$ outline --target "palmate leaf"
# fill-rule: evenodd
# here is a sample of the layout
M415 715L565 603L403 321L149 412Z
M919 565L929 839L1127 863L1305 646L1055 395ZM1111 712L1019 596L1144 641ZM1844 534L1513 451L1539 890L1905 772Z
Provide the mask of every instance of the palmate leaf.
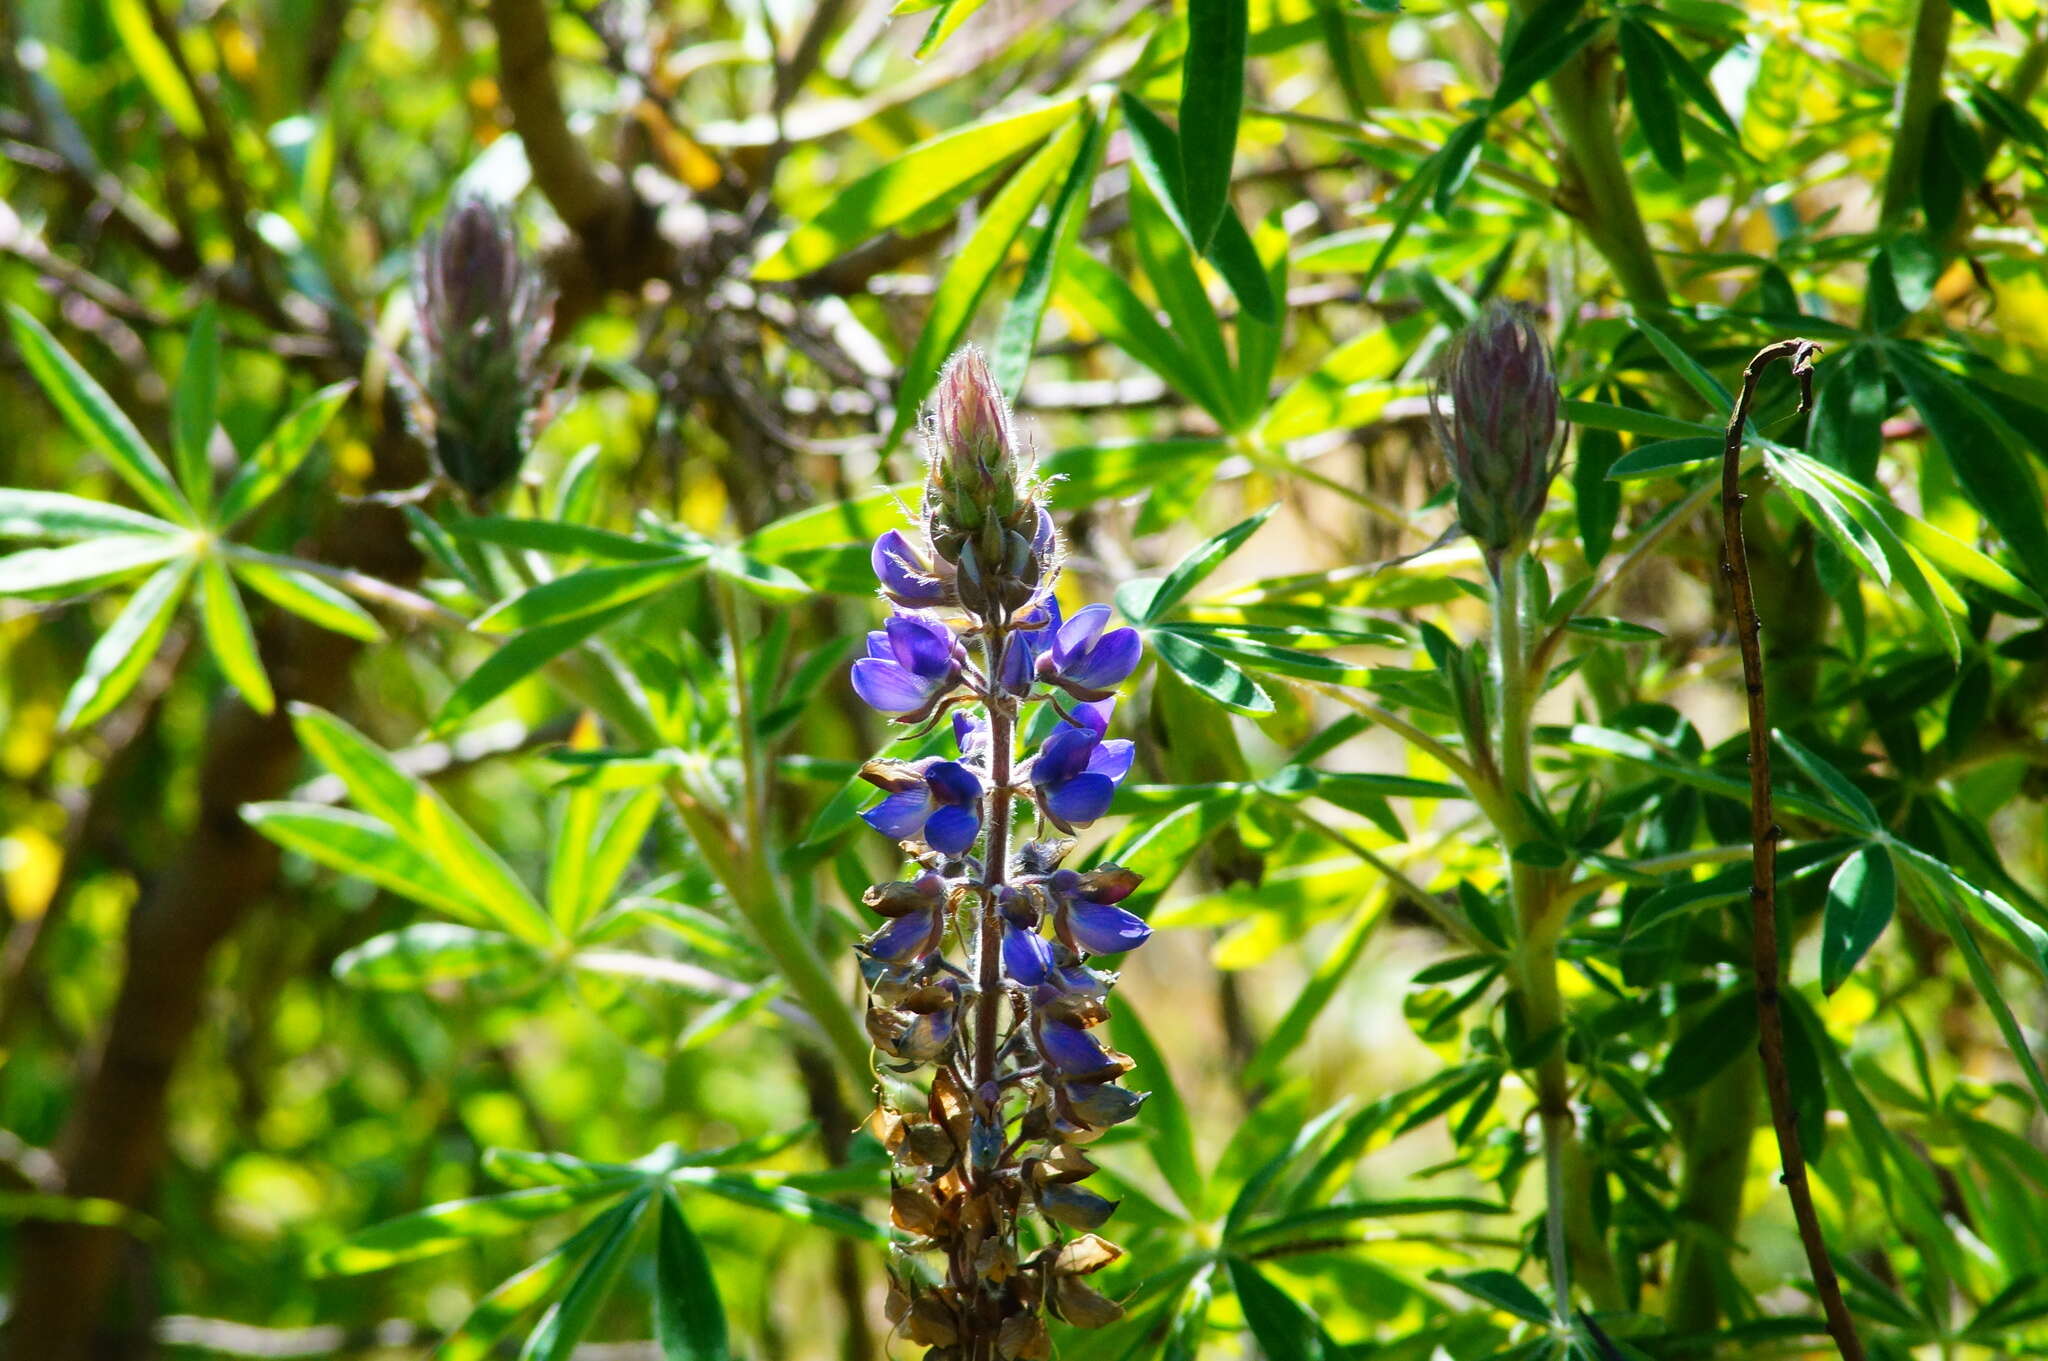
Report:
M838 192L826 209L793 232L774 253L755 267L754 278L764 281L790 281L831 261L856 245L901 222L1024 151L1074 116L1084 101L1076 96L985 119L917 144Z
M1211 261L1246 312L1269 324L1279 324L1279 296L1272 290L1264 268L1240 220L1225 199L1220 217L1206 242L1201 242L1184 208L1187 192L1183 177L1182 150L1178 134L1136 96L1126 91L1119 100L1131 141L1132 160L1137 172L1189 249Z
M9 316L17 348L49 399L77 435L105 456L117 474L157 513L182 525L194 523L194 511L160 459L117 405L34 317L16 304L9 304Z
M163 566L140 586L106 632L95 642L78 677L68 693L59 716L59 726L67 731L90 724L116 707L131 692L159 648L190 579L196 559L185 555Z

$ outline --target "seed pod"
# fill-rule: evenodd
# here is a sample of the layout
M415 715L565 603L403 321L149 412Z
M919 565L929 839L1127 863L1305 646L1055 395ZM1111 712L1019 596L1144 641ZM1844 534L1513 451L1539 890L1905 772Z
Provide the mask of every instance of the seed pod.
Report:
M1479 545L1496 571L1501 558L1526 546L1533 535L1556 470L1559 392L1546 342L1526 313L1496 301L1454 340L1430 398L1432 424L1456 482L1459 523Z
M435 456L444 474L474 500L485 500L517 476L530 450L534 424L553 377L543 366L552 328L553 295L537 267L524 255L504 211L485 200L471 198L456 204L440 228L427 235L416 257L412 289L417 319L415 358L423 417Z

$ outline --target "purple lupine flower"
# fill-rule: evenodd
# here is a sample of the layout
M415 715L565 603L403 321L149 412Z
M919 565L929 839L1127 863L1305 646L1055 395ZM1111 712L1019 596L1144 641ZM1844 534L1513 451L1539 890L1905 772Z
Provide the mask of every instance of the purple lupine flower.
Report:
M1036 656L1036 677L1084 701L1106 701L1137 666L1142 646L1137 630L1126 626L1104 632L1112 613L1107 605L1088 605L1062 624L1057 621L1048 643Z
M871 550L871 564L880 584L883 595L897 605L909 609L935 607L948 603L954 593L950 583L934 570L904 533L892 529L880 536Z
M1108 811L1118 784L1128 773L1134 757L1134 744L1127 739L1104 740L1114 700L1079 705L1070 711L1075 721L1064 725L1046 740L1030 769L1040 806L1048 819L1066 833L1090 825Z
M1025 607L1010 621L1013 631L1006 645L999 677L1000 684L1007 693L1020 698L1029 695L1038 678L1039 659L1050 648L1054 636L1062 623L1060 607L1056 598L1048 593L1044 598Z
M862 770L862 777L888 792L886 798L860 815L875 829L901 842L921 839L934 850L950 855L961 855L973 845L980 832L982 783L976 773L960 762L930 758L917 762L872 762Z
M1137 948L1147 940L1152 930L1144 920L1117 905L1139 885L1140 876L1119 866L1109 865L1084 873L1062 868L1049 877L1046 886L1054 901L1054 929L1060 940L1074 951L1090 954L1115 954Z
M1151 1093L1133 1092L1111 1082L1068 1084L1064 1090L1068 1113L1080 1124L1099 1130L1133 1118Z
M1005 920L1003 930L1002 954L1004 974L1011 980L1027 988L1034 988L1046 983L1056 966L1051 944L1034 925L1022 925L1013 920Z
M874 886L863 898L867 906L892 920L859 944L859 950L879 962L901 967L921 960L936 951L943 935L947 894L945 881L937 874L929 872L912 881Z
M866 703L902 723L915 724L927 719L959 683L965 654L957 638L943 622L921 614L896 614L886 621L884 629L868 633L868 656L853 663L851 678L855 690Z
M1041 1056L1068 1080L1082 1082L1101 1081L1115 1077L1127 1070L1127 1063L1097 1037L1091 1029L1040 1014L1035 1019L1038 1045Z
M1547 342L1527 314L1496 299L1453 341L1430 397L1431 423L1448 461L1456 487L1459 524L1485 551L1490 565L1531 538L1547 501L1549 487L1557 472L1559 391Z

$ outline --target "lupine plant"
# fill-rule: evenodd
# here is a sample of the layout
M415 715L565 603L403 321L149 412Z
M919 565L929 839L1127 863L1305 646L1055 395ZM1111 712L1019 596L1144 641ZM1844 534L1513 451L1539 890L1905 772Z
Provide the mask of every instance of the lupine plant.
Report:
M2042 341L2048 19L2022 0L1118 3L284 0L265 5L30 0L0 8L0 652L0 1352L46 1361L301 1354L561 1361L654 1350L667 1360L1678 1361L1741 1357L1970 1361L2048 1355L2048 1082L2040 1061L2048 962L2048 348Z
M1096 1170L1082 1147L1137 1114L1143 1097L1117 1084L1133 1063L1101 1038L1115 975L1088 966L1092 956L1119 956L1146 941L1150 928L1120 906L1141 877L1112 863L1081 871L1065 866L1078 833L1106 814L1133 761L1132 741L1107 737L1117 689L1138 666L1141 642L1133 628L1106 629L1110 608L1091 603L1064 620L1057 595L1062 548L1029 454L981 354L970 348L948 361L925 432L928 462L915 540L894 529L877 538L872 557L884 596L898 608L851 669L853 688L892 720L927 730L949 719L958 758L871 761L860 774L888 795L862 818L898 843L920 872L870 889L862 901L889 921L860 945L869 992L866 1026L891 1078L929 1070L921 1091L886 1085L880 1117L899 1175L891 1200L895 1225L916 1237L900 1249L912 1260L896 1273L889 1316L936 1358L1042 1358L1052 1355L1042 1313L1092 1328L1114 1322L1123 1311L1084 1280L1121 1254L1095 1233L1116 1206L1081 1184ZM928 1251L943 1263L931 1284L919 1278L914 1257ZM1020 757L1019 742L1036 731L1036 752ZM1035 827L1016 818L1023 799L1035 813Z

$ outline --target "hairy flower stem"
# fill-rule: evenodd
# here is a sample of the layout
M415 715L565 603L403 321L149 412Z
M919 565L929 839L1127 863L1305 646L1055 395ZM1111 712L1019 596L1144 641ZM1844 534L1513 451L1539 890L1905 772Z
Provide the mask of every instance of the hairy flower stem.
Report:
M1746 367L1725 436L1721 483L1724 542L1723 570L1728 580L1745 685L1751 808L1753 965L1759 1024L1759 1047L1783 1171L1782 1177L1829 1330L1843 1361L1862 1361L1865 1354L1853 1319L1846 1306L1814 1205L1798 1129L1785 1050L1775 889L1776 848L1781 832L1775 823L1771 785L1770 729L1766 703L1759 622L1743 534L1740 458L1744 432L1760 375L1775 362L1788 361L1800 385L1800 412L1811 405L1812 361L1820 349L1813 342L1795 339L1776 342L1757 353Z
M1568 903L1559 896L1555 874L1514 859L1512 852L1534 833L1517 797L1536 798L1531 762L1530 718L1535 691L1522 615L1521 554L1491 565L1495 588L1493 658L1499 725L1498 754L1502 793L1496 830L1502 839L1520 940L1514 978L1526 1036L1544 1048L1534 1074L1546 1174L1546 1245L1556 1310L1561 1321L1570 1319L1574 1266L1581 1289L1602 1311L1622 1308L1624 1299L1607 1244L1592 1214L1591 1170L1580 1147L1570 1094L1557 951Z
M997 893L1007 878L1015 801L1010 792L1017 706L992 681L985 707L989 724L991 793L978 907L977 990L973 1061L974 1101L992 1125L1001 1127L997 1068L1000 1045L1000 1009L1004 994L1001 953L1002 924ZM973 1273L982 1300L977 1309L986 1325L972 1334L972 1361L994 1361L999 1318L979 1273ZM992 620L984 639L984 672L990 679L999 675L1008 630Z

